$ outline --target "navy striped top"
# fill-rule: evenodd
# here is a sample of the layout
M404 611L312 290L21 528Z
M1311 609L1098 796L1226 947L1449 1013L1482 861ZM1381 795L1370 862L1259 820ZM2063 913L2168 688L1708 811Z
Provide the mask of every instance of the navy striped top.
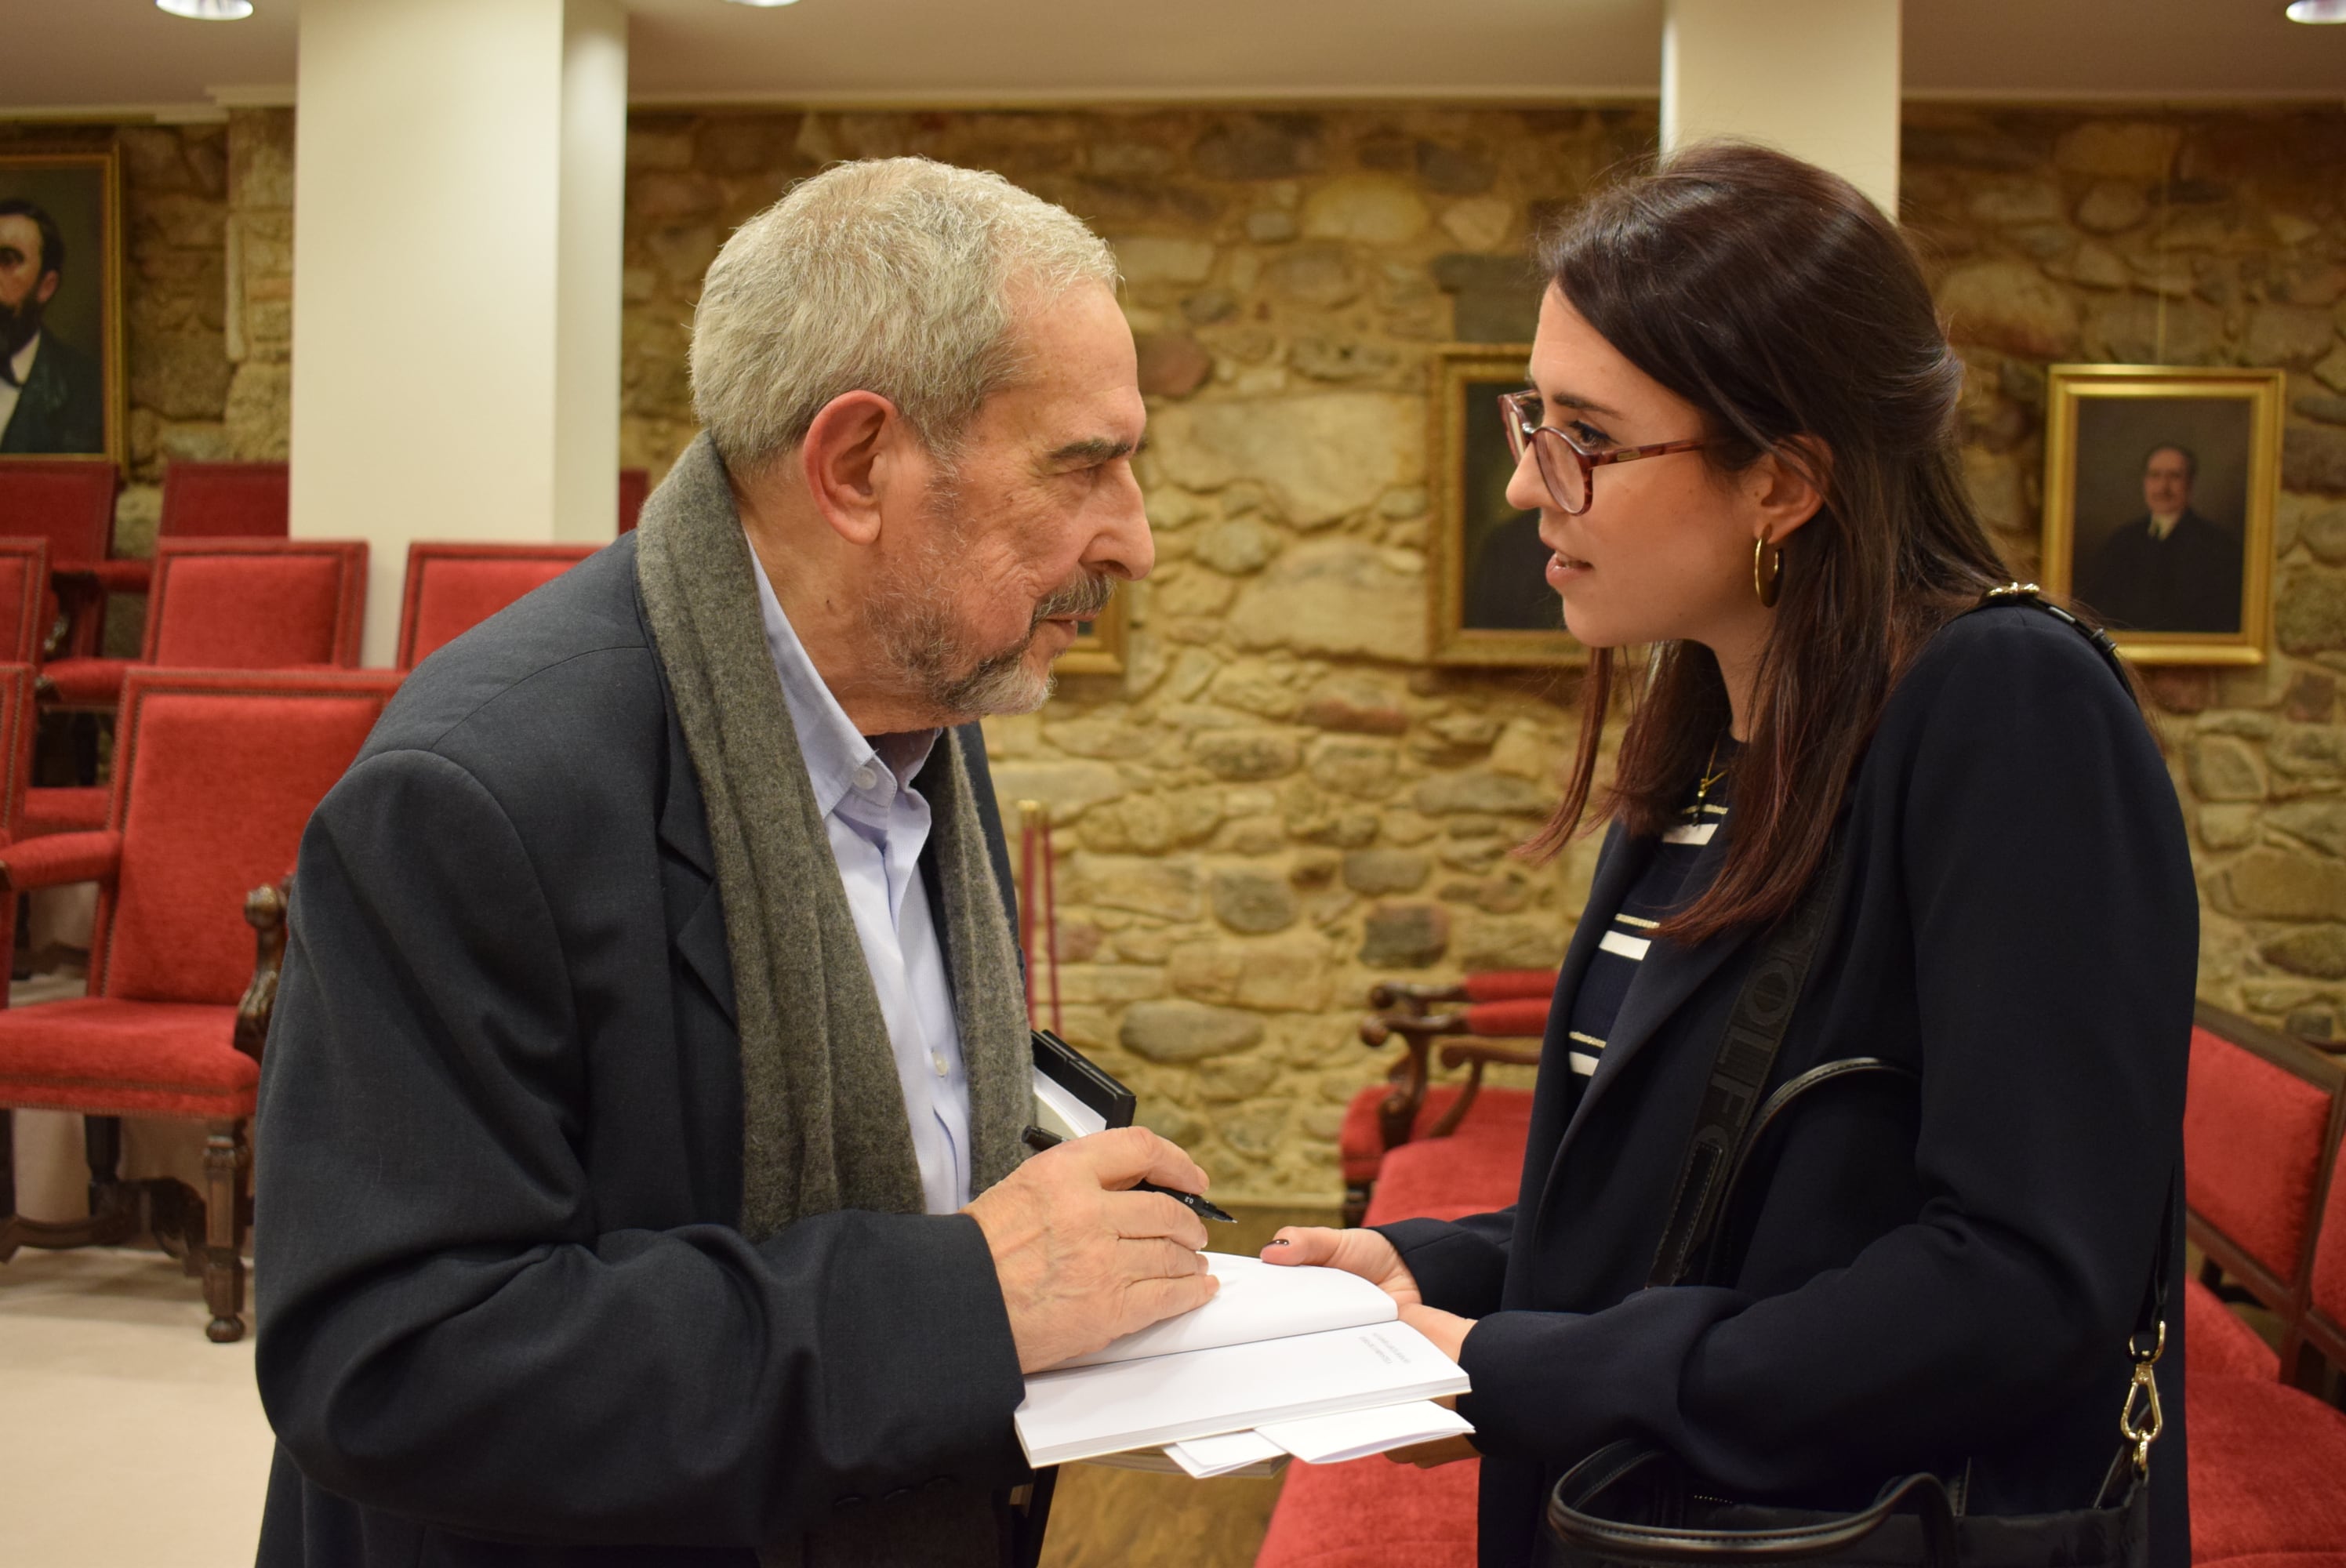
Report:
M1655 928L1699 892L1688 882L1703 850L1724 826L1729 813L1727 770L1736 742L1725 740L1713 765L1716 774L1707 790L1692 787L1677 822L1664 831L1647 865L1612 916L1574 997L1569 1015L1568 1064L1576 1076L1593 1076L1615 1022L1651 945Z

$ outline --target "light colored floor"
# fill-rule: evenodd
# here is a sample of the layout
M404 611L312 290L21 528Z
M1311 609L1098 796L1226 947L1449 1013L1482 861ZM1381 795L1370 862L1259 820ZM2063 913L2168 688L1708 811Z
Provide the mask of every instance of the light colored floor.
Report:
M244 1568L252 1562L272 1443L253 1382L252 1340L217 1346L205 1339L201 1284L157 1252L98 1248L53 1253L24 1250L0 1268L0 1564L22 1568ZM1046 1568L1246 1567L1260 1542L1278 1481L1209 1481L1074 1466L1063 1479L1046 1558ZM1243 1209L1237 1227L1214 1227L1216 1250L1253 1251L1282 1223L1325 1223L1334 1217L1316 1210Z
M119 1248L54 1253L23 1250L0 1268L0 1563L19 1568L245 1568L252 1563L272 1441L254 1385L252 1341L217 1346L205 1339L201 1285L160 1254Z

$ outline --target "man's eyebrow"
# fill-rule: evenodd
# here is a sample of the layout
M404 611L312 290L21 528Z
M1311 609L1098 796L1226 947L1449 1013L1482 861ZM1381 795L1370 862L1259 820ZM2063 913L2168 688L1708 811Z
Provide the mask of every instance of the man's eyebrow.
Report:
M1133 454L1146 446L1146 437L1137 442L1105 436L1096 436L1063 444L1047 454L1047 461L1054 464L1098 464Z

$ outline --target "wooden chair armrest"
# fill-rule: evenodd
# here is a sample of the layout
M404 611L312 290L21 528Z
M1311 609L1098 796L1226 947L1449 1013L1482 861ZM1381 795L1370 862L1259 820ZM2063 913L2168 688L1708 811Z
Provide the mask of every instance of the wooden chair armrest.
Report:
M276 998L287 938L287 919L291 876L273 885L266 885L250 891L245 901L244 916L256 932L256 961L252 976L238 1006L233 1035L235 1047L257 1062L261 1060Z
M1437 983L1391 981L1373 983L1369 993L1370 1005L1381 1011L1404 1007L1410 1014L1422 1014L1428 1004L1466 1000L1465 989L1461 983Z
M0 846L0 889L17 892L78 882L110 880L118 869L122 844L120 833L108 830L49 835Z
M1428 1088L1433 1039L1463 1026L1463 1019L1454 1013L1424 1018L1378 1013L1363 1019L1358 1033L1364 1044L1376 1049L1399 1035L1406 1050L1389 1073L1391 1088L1379 1107L1380 1130L1383 1147L1389 1150L1410 1141Z

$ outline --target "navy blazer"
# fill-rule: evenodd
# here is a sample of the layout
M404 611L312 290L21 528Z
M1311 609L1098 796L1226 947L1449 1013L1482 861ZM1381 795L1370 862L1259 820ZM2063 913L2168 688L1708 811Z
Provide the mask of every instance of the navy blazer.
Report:
M755 1565L753 1547L924 1489L997 1490L1026 1474L1011 1420L1024 1384L986 1242L969 1217L831 1212L754 1244L739 1231L743 1113L731 974L700 791L639 611L631 535L437 653L413 675L303 835L290 942L260 1093L256 1267L260 1390L280 1441L259 1551L261 1568L372 1564ZM965 752L1005 895L1009 868L974 725Z
M2128 1353L2178 1158L2196 968L2198 906L2181 815L2158 748L2131 699L2084 636L2038 609L2011 606L1961 616L1932 639L1893 695L1851 789L1841 826L1849 882L1781 1046L1776 1082L1836 1057L1876 1055L1913 1069L1921 1084L1848 1078L1813 1095L1757 1156L1737 1202L1749 1247L1725 1282L1645 1288L1727 1015L1757 949L1748 934L1652 949L1623 1004L1593 1080L1569 1073L1565 1032L1576 983L1653 840L1609 837L1550 1014L1518 1203L1496 1215L1385 1227L1433 1306L1478 1319L1462 1354L1474 1390L1460 1401L1482 1447L1481 1563L1534 1562L1547 1490L1568 1465L1617 1437L1660 1442L1731 1494L1837 1508L1862 1505L1886 1478L1925 1467L1971 1476L1972 1512L2027 1512L2088 1506L2116 1451ZM2187 1568L2179 1282L2160 1378L2168 1425L2154 1460L2154 1562Z

